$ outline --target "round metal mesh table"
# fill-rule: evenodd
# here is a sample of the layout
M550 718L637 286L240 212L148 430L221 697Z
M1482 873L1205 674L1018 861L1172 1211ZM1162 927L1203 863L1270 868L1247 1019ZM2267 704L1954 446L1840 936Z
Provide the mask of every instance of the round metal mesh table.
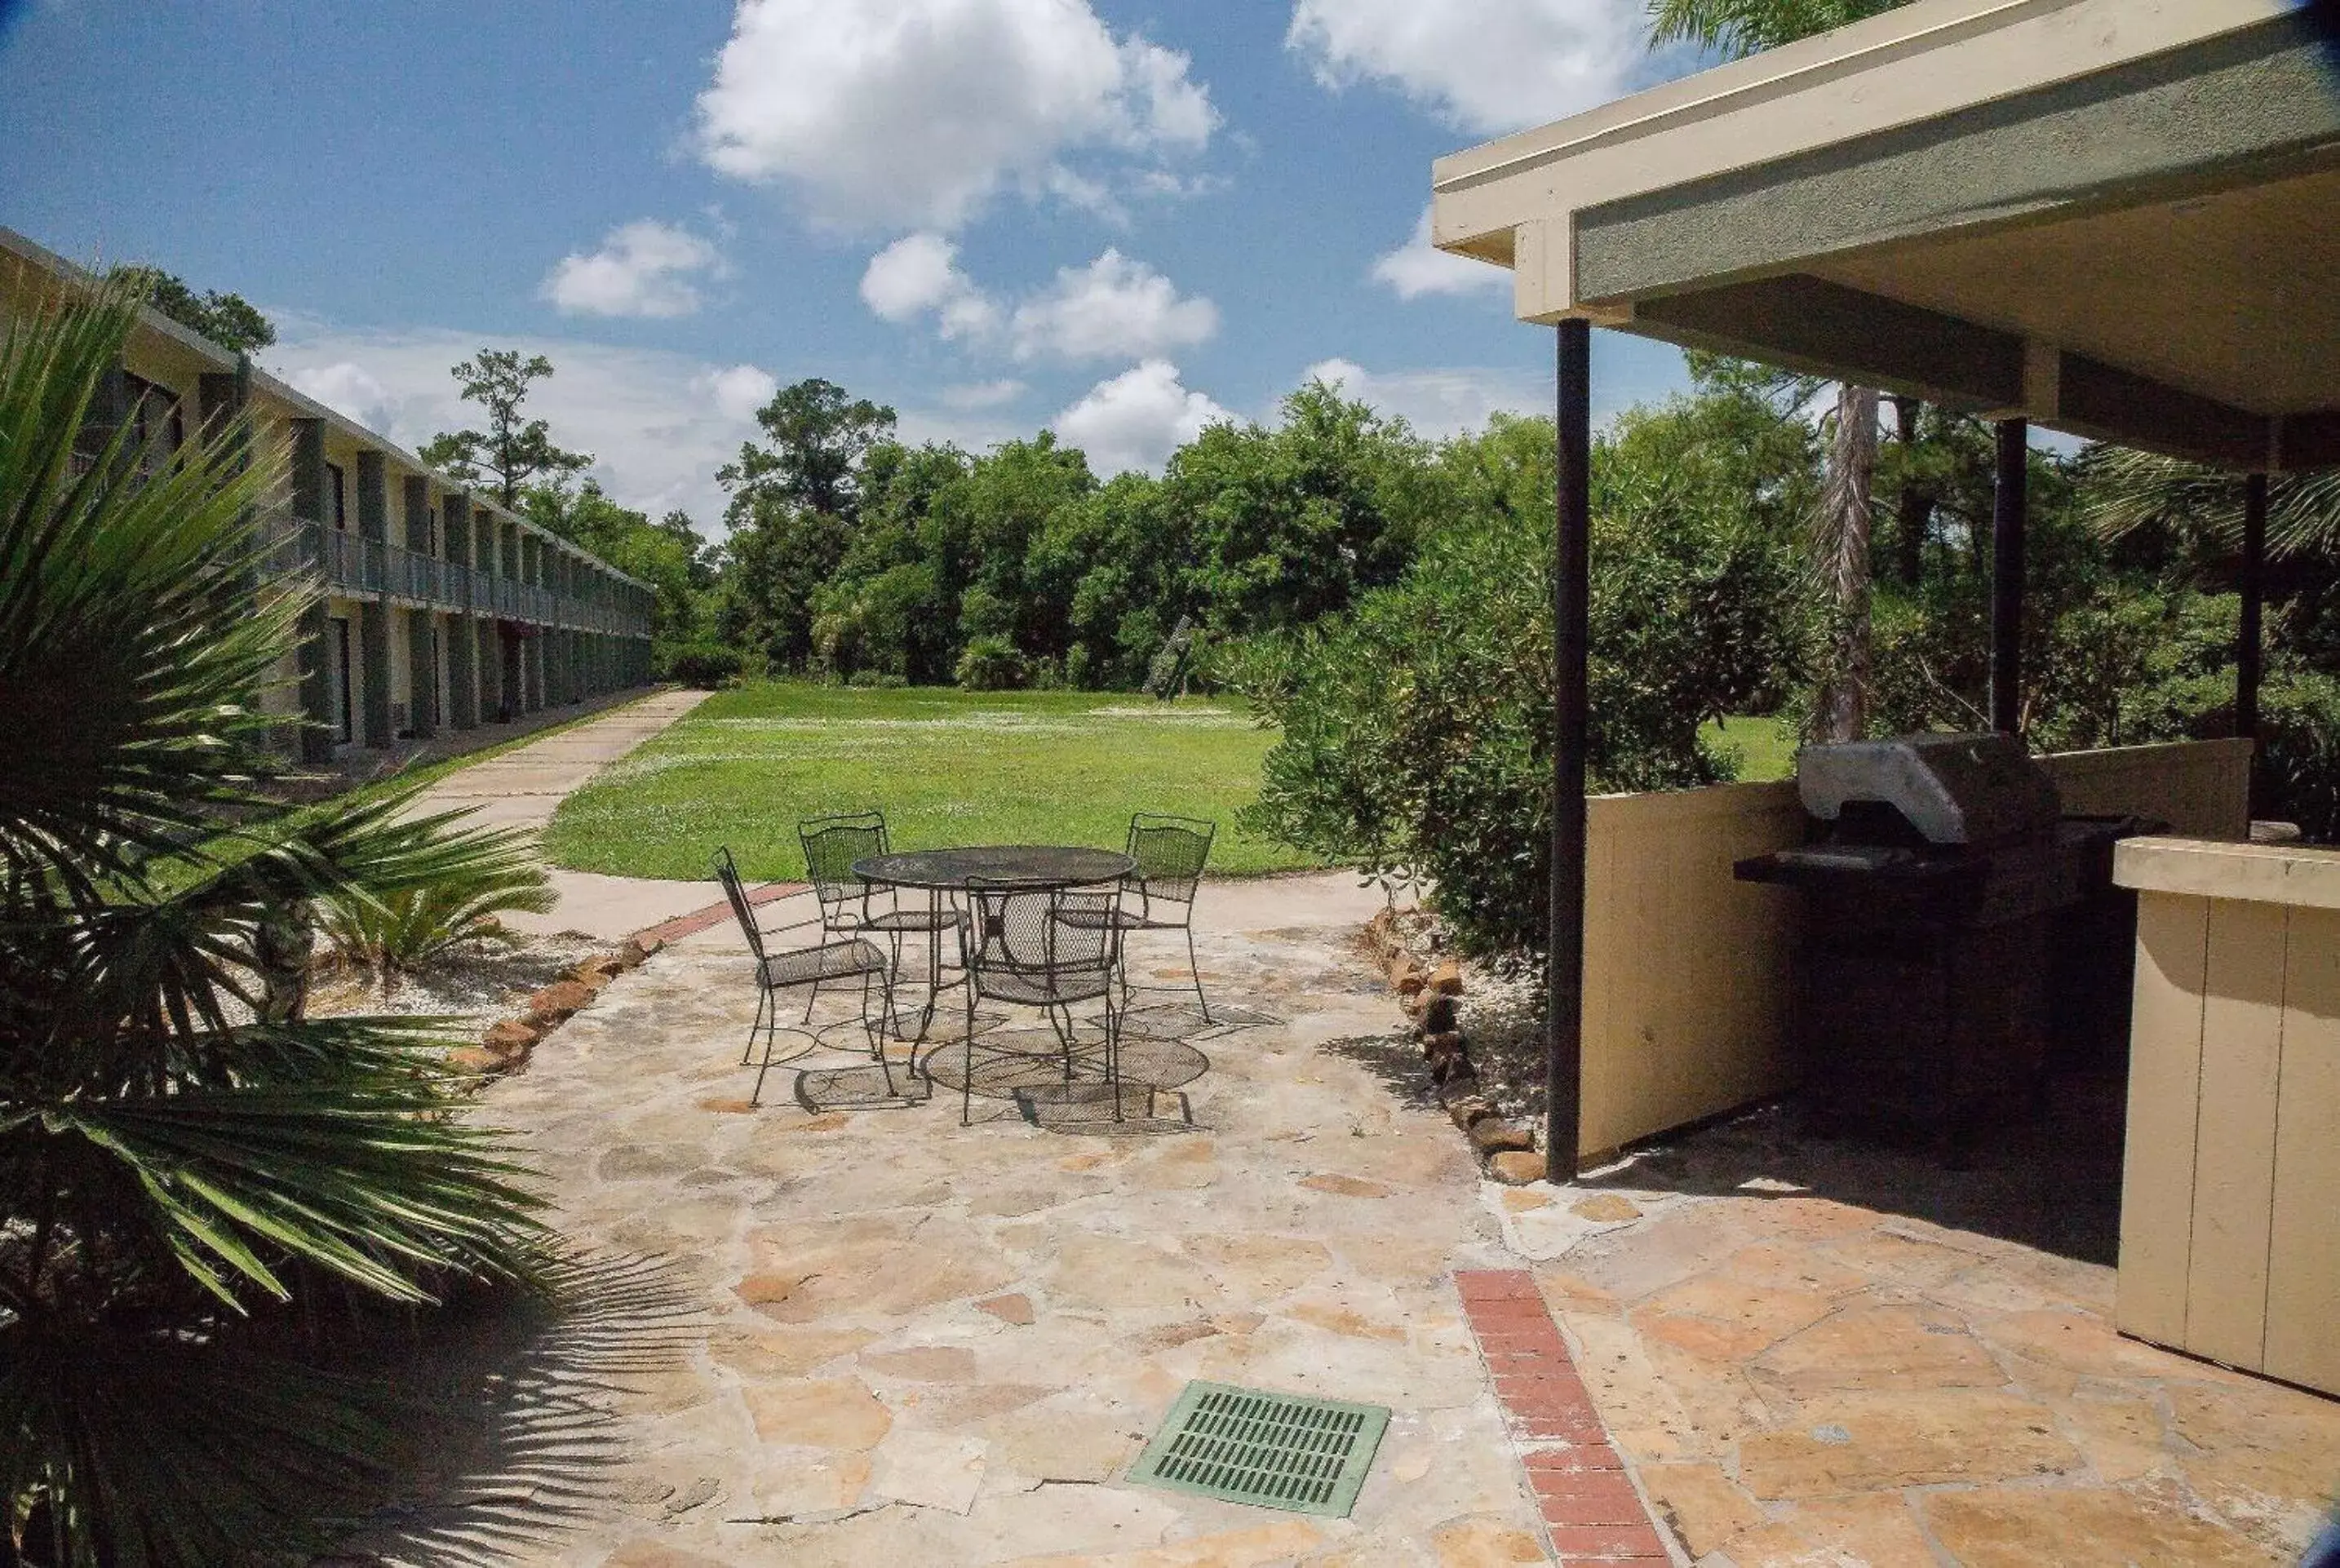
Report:
M974 881L1013 884L1039 889L1076 887L1117 881L1135 869L1134 858L1118 851L1078 846L979 846L900 852L868 858L853 863L853 874L871 883L932 889L963 889Z

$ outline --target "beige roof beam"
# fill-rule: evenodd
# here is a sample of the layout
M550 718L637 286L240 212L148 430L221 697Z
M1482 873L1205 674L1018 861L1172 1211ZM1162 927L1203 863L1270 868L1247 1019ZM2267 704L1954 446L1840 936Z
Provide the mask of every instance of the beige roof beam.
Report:
M2297 172L2326 162L2340 141L2340 100L2325 76L2323 44L2289 16L2114 68L1769 163L1579 208L1572 215L1575 298L1585 304L1808 263L1819 257L1997 225L2049 222L2085 212L2176 199Z
M2026 417L2084 436L2097 436L2190 460L2241 468L2266 467L2280 457L2276 422L2089 358L1945 314L1805 275L1760 280L1639 302L1631 319L1632 331L1686 347L1755 358L1784 368L1863 384L1992 418ZM2295 447L2340 436L2304 426Z
M2103 70L2289 15L2285 0L1921 0L1863 22L1697 74L1559 121L1441 158L1433 165L1433 240L1441 248L1509 265L1515 229L1524 222L1567 220L1575 209L1770 162Z
M2340 461L2340 109L2322 41L2299 12L2276 0L1917 0L1883 15L1706 72L1438 162L1433 174L1433 240L1446 250L1512 268L1516 316L1540 324L1575 320L1902 392L1992 418L2024 417L2049 427L2238 469L2291 468Z
M1947 315L1808 276L1796 274L1639 301L1633 318L1634 331L1689 347L1756 357L1789 369L1856 382L1970 411L2018 406L2024 392L2024 343L2020 338Z

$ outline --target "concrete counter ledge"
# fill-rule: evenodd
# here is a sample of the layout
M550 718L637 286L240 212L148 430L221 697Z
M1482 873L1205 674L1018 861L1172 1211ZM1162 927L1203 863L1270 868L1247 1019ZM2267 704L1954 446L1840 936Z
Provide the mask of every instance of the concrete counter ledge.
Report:
M2138 838L2123 841L2116 849L2114 879L2118 885L2139 891L2319 909L2340 909L2340 849L2166 838Z

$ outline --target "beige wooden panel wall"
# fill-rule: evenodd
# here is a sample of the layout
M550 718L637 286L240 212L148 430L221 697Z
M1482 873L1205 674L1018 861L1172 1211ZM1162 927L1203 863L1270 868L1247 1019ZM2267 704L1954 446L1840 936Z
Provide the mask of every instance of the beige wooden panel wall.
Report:
M2248 837L2248 779L2253 743L2239 739L2139 746L2049 755L2042 759L2057 781L2066 811L2079 814L2146 816L2167 821L2174 836L2240 840Z
M1736 882L1730 872L1735 860L1801 842L1806 824L1793 783L1778 781L1661 794L1603 796L1590 801L1580 1160L1792 1088L1795 1067L1788 1036L1796 898L1781 889ZM2246 830L2247 742L2222 740L2127 748L2047 757L2068 811L2158 817L2184 834L2241 839Z
M2116 1321L2125 1333L2340 1395L2340 1229L2334 1218L2340 1188L2340 910L2148 891L2142 894Z
M1580 1157L1605 1153L1637 1139L1785 1091L1793 1085L1787 1034L1795 900L1779 889L1734 880L1733 861L1801 842L1806 822L1792 782L1725 786L1675 793L1602 797L1589 802L1586 952Z

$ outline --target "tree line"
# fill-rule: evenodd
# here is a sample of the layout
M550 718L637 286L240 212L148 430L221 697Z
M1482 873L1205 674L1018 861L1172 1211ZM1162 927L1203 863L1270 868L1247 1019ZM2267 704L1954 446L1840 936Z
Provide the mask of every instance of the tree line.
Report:
M1218 423L1172 452L1162 472L1102 478L1046 430L981 452L900 440L895 411L818 378L778 389L719 481L728 494L722 541L710 544L679 511L654 519L611 499L525 403L550 362L487 348L452 372L481 427L436 436L423 455L655 588L659 669L680 680L786 675L857 682L1135 689L1182 620L1198 630L1200 680L1250 692L1288 737L1272 769L1297 780L1302 732L1341 733L1357 776L1324 800L1287 788L1288 837L1370 860L1366 779L1390 783L1468 729L1472 745L1515 722L1522 751L1483 776L1530 768L1538 736L1552 504L1551 422L1498 416L1484 428L1436 441L1322 382L1289 395L1272 422ZM1614 788L1646 788L1728 777L1734 764L1700 729L1721 715L1782 714L1810 738L1986 727L1993 438L1983 421L1907 398L1859 395L1740 362L1693 355L1687 392L1620 416L1595 450L1596 770ZM2130 451L2031 452L2025 732L2043 749L2226 733L2232 719L2241 479ZM2268 809L2340 838L2340 474L2273 481L2265 713ZM1423 691L1441 743L1396 739L1403 758L1367 763L1368 708ZM1501 722L1471 727L1443 713L1464 691L1512 691ZM220 308L173 279L153 297L164 310ZM1509 674L1458 673L1483 655Z

